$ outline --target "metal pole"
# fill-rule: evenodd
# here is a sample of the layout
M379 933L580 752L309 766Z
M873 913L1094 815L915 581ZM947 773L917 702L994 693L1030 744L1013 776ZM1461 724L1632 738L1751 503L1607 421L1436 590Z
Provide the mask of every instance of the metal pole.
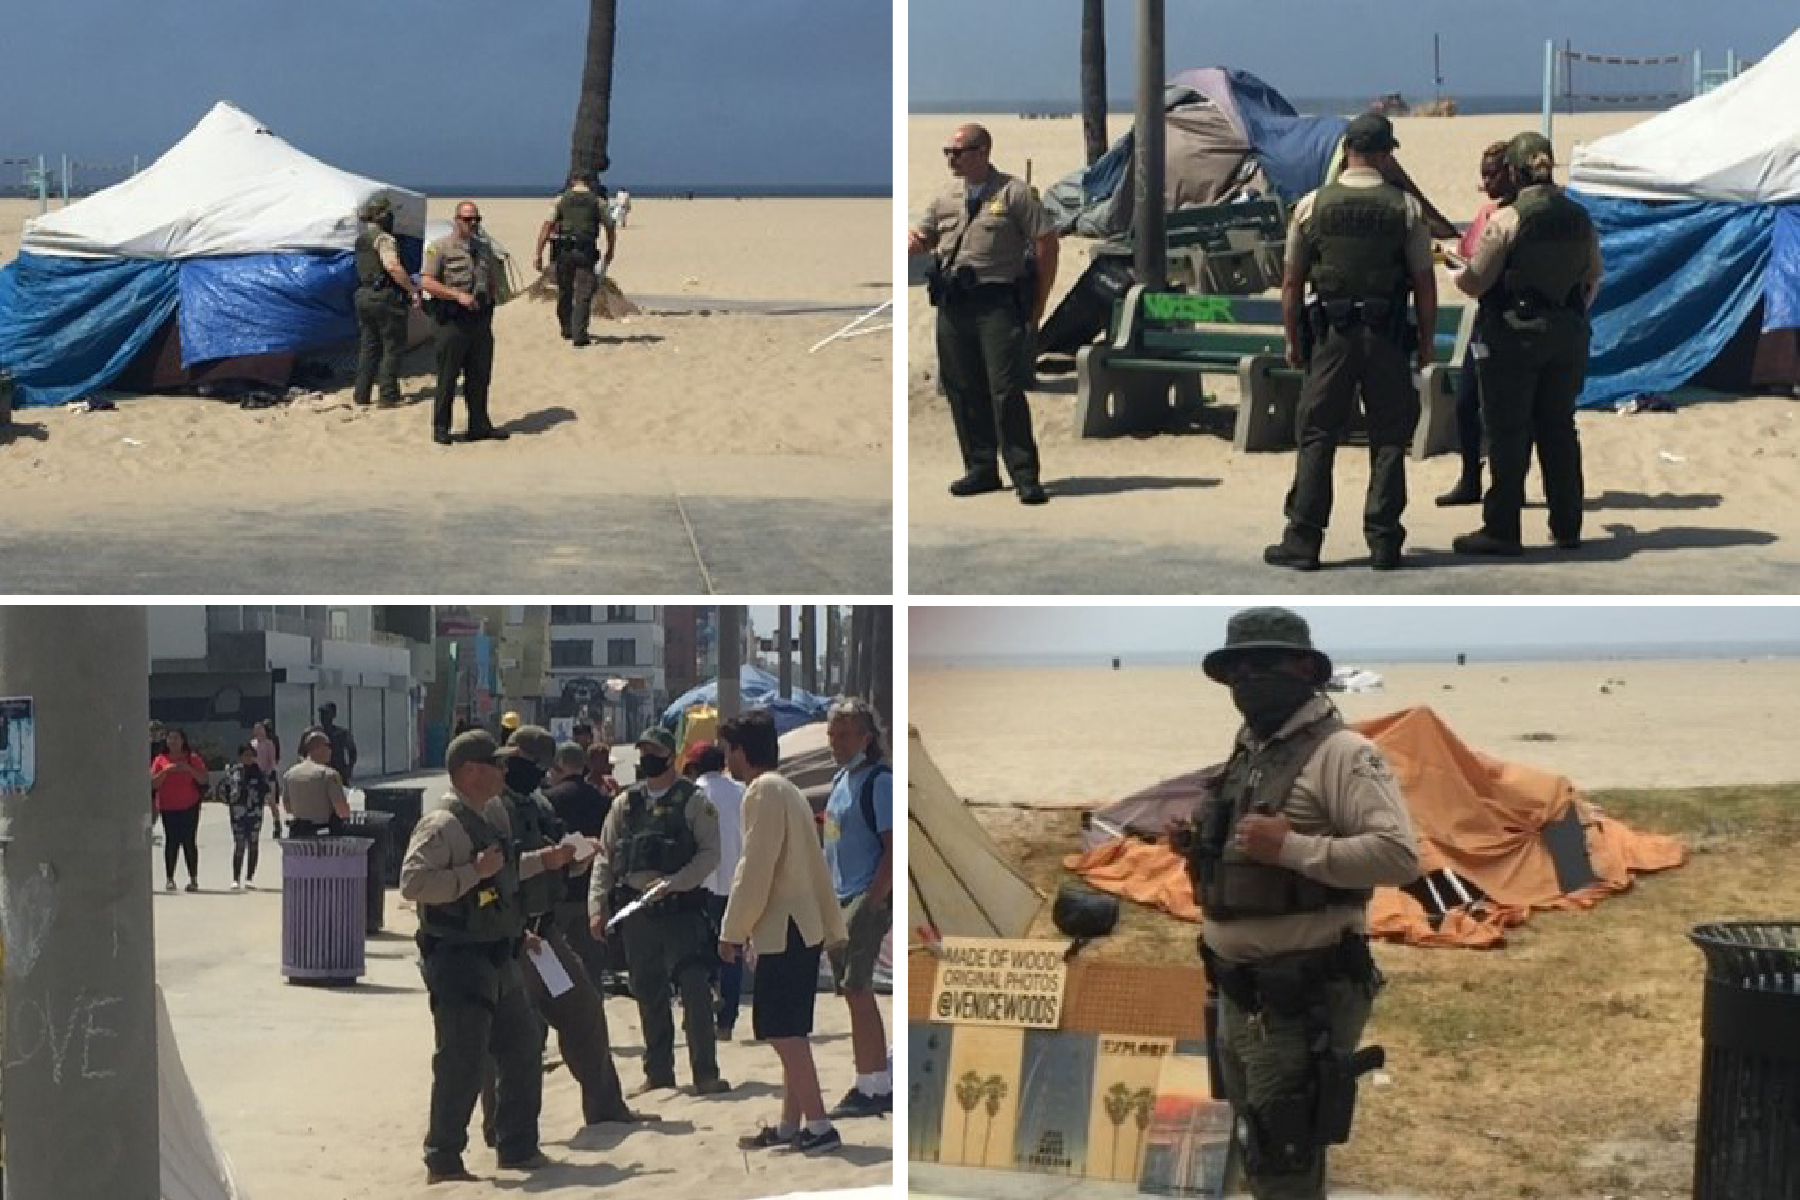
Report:
M1137 282L1154 291L1164 288L1166 268L1164 178L1165 135L1163 101L1164 65L1164 0L1139 0L1137 36L1137 84L1134 141L1135 212L1134 217L1134 266Z
M825 666L825 689L834 694L844 694L842 666L843 652L840 609L838 605L827 605L826 609Z
M871 639L872 661L869 698L886 728L892 729L893 703L893 607L889 605L875 606L872 613L873 635Z
M1739 72L1739 61L1734 49L1728 48L1726 52L1726 81L1736 78Z
M800 611L801 669L802 686L809 692L818 692L819 688L817 668L817 607L805 604Z
M68 206L70 199L70 183L69 179L70 171L68 156L64 153L61 158L61 188L64 207Z
M1697 48L1693 54L1692 95L1697 96L1701 94L1702 86L1702 52Z
M37 174L36 179L40 212L40 216L44 215L47 211L48 190L47 183L47 168L44 156L40 154L37 160Z
M1540 133L1547 139L1551 138L1552 126L1552 112L1556 48L1553 40L1547 40L1545 44L1544 57L1541 121Z
M777 652L779 692L783 699L793 696L792 622L792 606L778 606Z
M721 605L718 614L719 645L718 708L721 722L738 716L741 706L740 685L741 681L742 641L741 630L742 610L741 606Z
M120 1200L159 1200L160 1188L154 946L150 885L147 750L149 648L146 610L140 606L19 606L0 609L0 696L31 699L31 724L8 723L16 759L19 738L35 742L35 782L0 796L0 911L5 933L6 1194L12 1200L103 1196Z

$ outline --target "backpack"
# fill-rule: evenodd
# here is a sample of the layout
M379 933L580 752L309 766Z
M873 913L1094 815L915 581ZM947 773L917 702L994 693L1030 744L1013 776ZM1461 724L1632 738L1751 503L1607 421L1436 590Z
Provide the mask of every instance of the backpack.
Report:
M879 831L876 825L875 796L875 783L880 776L892 774L891 767L884 763L876 763L869 771L859 790L858 806L861 817L871 834L879 840Z

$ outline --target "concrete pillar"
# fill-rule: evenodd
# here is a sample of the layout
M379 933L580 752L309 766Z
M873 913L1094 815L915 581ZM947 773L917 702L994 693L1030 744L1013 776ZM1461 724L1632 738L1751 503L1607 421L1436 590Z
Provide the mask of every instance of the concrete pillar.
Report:
M741 706L740 687L740 669L742 657L742 610L741 606L721 605L719 609L718 629L719 633L719 715L721 722L739 715Z
M0 696L32 700L36 769L31 789L0 795L0 916L7 944L4 981L7 1200L66 1200L70 1197L159 1200L160 1177L147 751L149 648L146 610L140 606L0 606Z
M1137 82L1134 139L1134 268L1137 281L1151 291L1164 287L1166 267L1164 188L1165 168L1164 79L1164 0L1139 0L1137 36Z
M777 641L779 694L784 698L791 698L793 694L793 666L792 649L793 633L792 606L782 605L778 607L778 622Z
M800 607L801 685L807 691L817 693L819 689L817 666L817 606L808 605Z

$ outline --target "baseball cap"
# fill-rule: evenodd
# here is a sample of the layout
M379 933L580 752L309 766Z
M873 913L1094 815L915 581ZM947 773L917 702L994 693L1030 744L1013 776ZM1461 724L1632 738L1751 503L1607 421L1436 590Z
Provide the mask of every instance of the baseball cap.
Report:
M539 767L547 770L553 765L557 748L553 734L539 725L522 725L513 732L508 739L507 745Z
M460 735L451 741L446 752L445 762L446 772L453 774L462 766L472 763L484 763L495 765L504 758L520 754L518 747L500 747L490 733L483 730L473 730Z
M1372 152L1397 149L1400 144L1395 137L1391 121L1383 113L1365 112L1350 120L1345 130L1344 143L1347 148L1359 152Z
M652 746L666 754L673 755L677 749L674 736L670 731L661 727L651 727L643 732L636 740L635 745L639 747Z

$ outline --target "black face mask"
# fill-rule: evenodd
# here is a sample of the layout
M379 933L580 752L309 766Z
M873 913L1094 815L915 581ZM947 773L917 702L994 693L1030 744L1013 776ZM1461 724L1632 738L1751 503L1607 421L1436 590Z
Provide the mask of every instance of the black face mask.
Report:
M1231 683L1233 702L1249 727L1259 737L1266 738L1275 734L1289 718L1315 694L1314 684L1279 670L1242 674Z
M668 756L639 755L639 778L646 780L657 778L663 775L670 769L672 761Z
M534 763L526 759L514 757L508 760L505 769L505 781L508 788L518 793L528 793L538 789L546 773Z

